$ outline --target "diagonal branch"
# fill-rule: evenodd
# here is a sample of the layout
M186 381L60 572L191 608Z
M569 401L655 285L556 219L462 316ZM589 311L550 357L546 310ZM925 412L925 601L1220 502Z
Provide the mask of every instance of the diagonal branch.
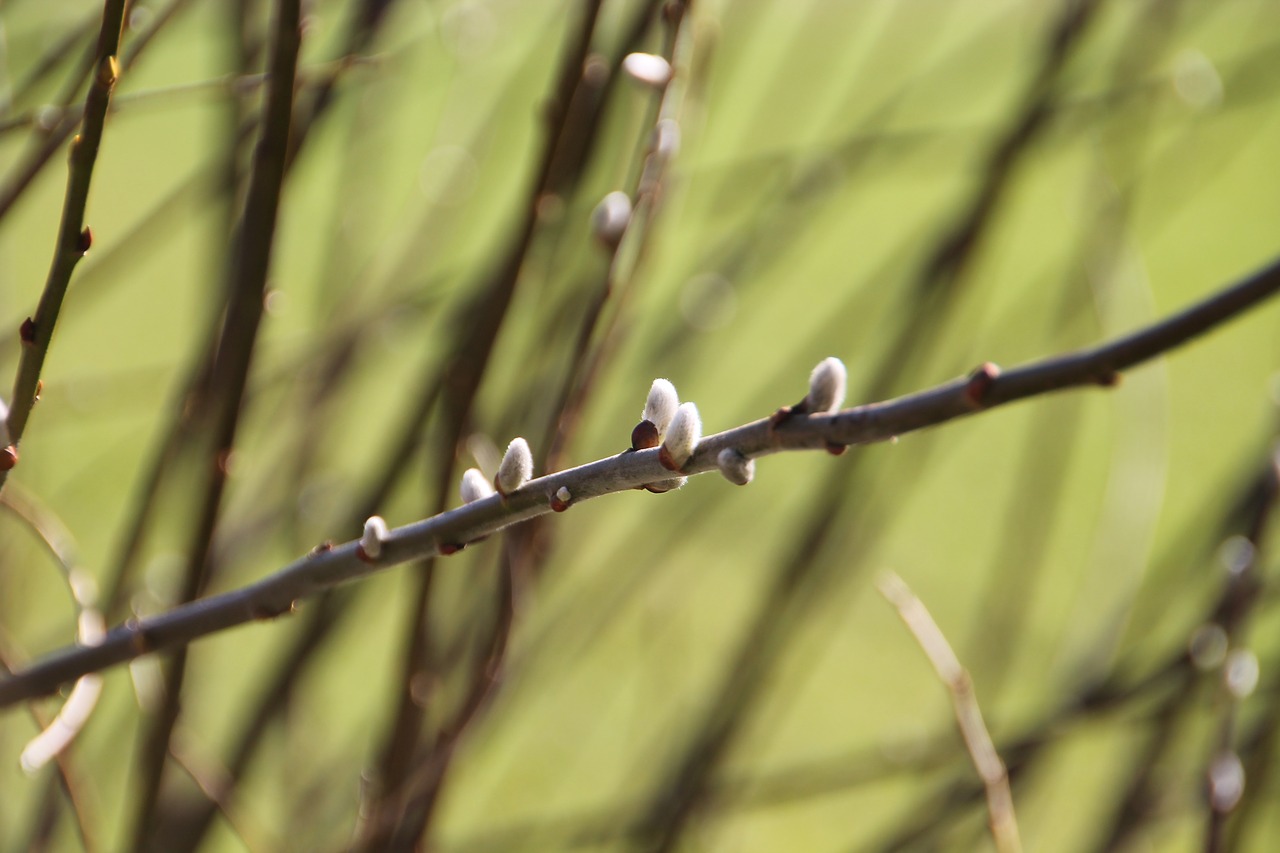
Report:
M125 9L125 0L108 0L104 8L97 52L97 69L87 95L80 132L73 140L70 148L68 180L53 261L35 314L23 324L21 336L23 346L7 421L9 438L15 448L19 445L30 413L39 395L40 374L51 342L54 329L74 269L91 245L91 232L84 224L90 186L113 90L120 73L120 64L117 58ZM0 470L0 489L8 476L6 470Z
M513 524L589 499L670 479L672 473L659 462L659 448L624 453L534 479L505 497L491 496L391 531L376 561L362 560L356 541L336 546L326 543L286 567L246 587L191 602L153 618L128 622L112 631L95 647L67 647L0 681L0 707L55 692L64 683L151 652L182 647L196 639L240 624L290 613L299 601L339 585L408 561L449 553ZM749 459L800 448L839 451L843 446L873 443L1029 397L1080 386L1115 386L1120 372L1181 345L1260 304L1280 290L1280 258L1240 282L1164 320L1109 343L1045 359L1004 372L986 363L969 376L892 400L850 408L828 415L759 420L704 438L682 470L688 476L718 469L719 451L733 447ZM564 488L570 497L556 496Z

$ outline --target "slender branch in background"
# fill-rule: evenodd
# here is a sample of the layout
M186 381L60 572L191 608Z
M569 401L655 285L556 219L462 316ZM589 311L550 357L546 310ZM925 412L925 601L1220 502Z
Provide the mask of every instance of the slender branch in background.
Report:
M659 447L621 454L532 480L505 498L492 496L391 531L376 565L360 560L355 540L336 547L327 543L285 568L249 586L179 606L165 614L127 624L109 632L101 645L57 651L0 683L0 707L55 692L62 683L151 652L181 647L200 637L238 625L291 612L298 601L335 586L425 556L456 553L463 546L523 520L568 507L602 495L639 488L671 478L672 474L659 460ZM1240 282L1167 319L1106 344L1038 361L1003 373L988 363L968 377L889 401L864 405L825 415L762 419L702 439L681 473L695 475L719 469L720 451L733 448L749 459L800 448L836 451L843 446L881 441L1029 397L1080 386L1114 387L1120 372L1170 350L1252 308L1280 290L1280 260Z
M43 141L16 165L0 188L0 221L4 218L62 146L76 126L74 121L66 120L42 135ZM191 0L172 0L169 5L155 14L147 28L137 33L131 40L129 47L120 58L119 67L128 72L154 36ZM104 14L104 23L125 5L124 0L108 0ZM109 54L101 53L101 38L96 56L100 59ZM71 90L78 89L81 81L77 78ZM116 42L118 47L120 30L116 29ZM62 102L64 106L72 99L68 97Z
M100 641L105 633L104 619L96 604L97 591L92 576L79 567L74 540L64 524L30 495L19 489L11 488L0 496L0 505L21 520L39 540L60 570L67 585L76 611L77 639L81 645L92 645ZM96 704L102 686L100 676L86 675L78 680L59 713L24 749L20 758L22 768L32 775L63 752L81 731Z
M998 853L1019 853L1022 849L1006 767L997 753L981 713L968 672L963 668L941 630L923 603L900 577L890 571L880 579L877 586L884 598L897 609L903 621L914 636L950 694L957 723L976 770L986 791L991 831Z
M7 424L11 443L19 445L31 411L38 397L40 376L60 310L75 267L91 246L92 236L84 222L90 186L112 93L120 73L118 57L126 0L106 0L98 43L96 69L86 99L81 130L72 143L66 192L53 260L35 315L23 323L22 348ZM0 470L0 490L7 479L7 470Z
M232 74L212 79L176 84L117 95L112 99L108 115L115 115L129 107L169 100L189 103L189 95L204 93L216 95L230 93L246 93L263 87L270 80L267 71L240 75ZM54 125L80 119L84 111L84 105L69 105L65 107L48 106L0 119L0 136L17 130ZM382 57L349 55L329 62L313 64L299 70L297 85L308 88L326 86L333 80L354 67L377 65Z
M243 209L234 236L228 266L228 300L206 391L197 402L201 419L208 422L206 477L188 547L178 600L190 602L200 594L207 579L214 534L220 515L227 476L227 464L240 425L244 395L261 320L289 148L295 77L301 41L301 0L280 0L275 11L267 100ZM165 663L163 703L147 730L140 748L141 784L132 836L133 849L141 851L152 847L156 810L173 732L178 716L187 660L184 647Z
M57 766L57 773L48 777L39 814L52 816L56 814L55 801L60 792L66 796L74 829L86 851L96 850L98 844L86 821L79 788L66 762L65 749L78 735L95 707L102 685L101 675L93 674L78 679L66 701L53 718L36 717L39 732L24 748L20 758L22 769L32 776L51 761ZM12 514L26 526L49 554L65 579L76 614L78 641L85 646L100 640L106 629L101 612L95 607L96 587L91 576L80 567L74 540L64 524L34 497L14 483L0 497L0 507ZM53 825L42 822L32 829L33 836L26 849L36 849L40 846L34 835L52 831Z
M434 438L435 467L438 472L433 499L437 513L445 508L455 475L458 451L478 393L540 225L547 202L565 189L554 185L556 155L567 146L574 146L591 124L580 121L589 101L578 94L588 85L586 61L603 0L585 0L577 17L569 17L567 33L546 110L547 120L541 139L537 170L530 183L519 223L474 298L463 301L456 340L422 396L438 393L438 429ZM424 703L414 695L413 684L431 678L431 645L428 633L429 606L434 579L433 563L428 562L419 570L415 592L410 600L411 620L403 639L402 665L397 684L397 709L378 746L378 765L358 849L384 850L393 831L406 821L406 781L423 735ZM410 450L421 442L421 426L412 424L397 446ZM392 456L395 465L402 468L404 456ZM431 410L421 407L412 414L424 416ZM426 820L426 814L411 818Z
M1208 812L1204 850L1211 853L1239 848L1228 840L1229 820L1242 802L1247 783L1246 768L1242 760L1239 741L1240 705L1257 687L1260 672L1257 654L1245 644L1248 624L1256 609L1266 584L1260 566L1268 526L1280 495L1280 444L1271 448L1253 492L1247 530L1227 540L1219 550L1226 578L1222 601L1213 621L1197 630L1196 638L1210 638L1209 646L1222 650L1221 660L1212 661L1211 671L1220 673L1219 692L1222 707L1217 733L1204 774ZM1262 778L1255 778L1251 784L1261 784Z
M542 543L534 544L539 532L535 524L512 530L503 544L494 629L485 653L477 657L464 700L427 746L419 748L415 774L403 784L407 805L404 818L391 841L391 849L409 849L428 833L440 794L463 736L490 704L499 687L510 635L516 617L515 590L521 579L535 577L548 548ZM663 58L647 57L666 72L651 85L659 91L654 118L643 130L649 143L642 146L632 194L637 198L634 217L629 195L626 214L612 233L599 235L611 254L593 302L582 321L575 356L570 359L564 387L555 409L562 417L570 404L566 398L586 360L583 356L601 312L620 280L624 286L632 279L651 228L660 182L674 154L675 119L688 82L672 83L671 72L679 40L684 55L691 49L692 28L680 26L685 18L682 4L668 4L665 17L668 36ZM592 97L600 75L584 71L566 113L567 124L554 151L556 163L577 164L568 173L552 168L543 192L570 192L587 157L603 109L598 96ZM547 452L548 463L558 455L555 444ZM589 37L593 22L585 21L582 34ZM578 388L577 406L582 404L586 389ZM564 433L551 426L548 433L563 439ZM625 257L619 250L624 240L630 245ZM589 363L598 367L601 359L597 352ZM587 50L590 40L582 38L579 49ZM656 4L641 12L657 13ZM646 29L637 21L636 32Z

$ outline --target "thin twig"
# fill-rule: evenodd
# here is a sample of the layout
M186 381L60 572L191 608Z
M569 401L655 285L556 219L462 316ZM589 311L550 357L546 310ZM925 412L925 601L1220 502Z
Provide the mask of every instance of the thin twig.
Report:
M587 56L603 0L584 0L579 16L569 18L569 32L553 82L536 175L528 187L522 219L477 294L462 305L459 334L443 364L434 369L413 419L429 415L431 398L437 398L439 429L434 441L438 474L434 490L435 510L443 510L455 476L457 451L500 332L505 322L542 217L539 213L548 194L552 192L557 152L574 143L583 127L575 120L585 105L575 96L584 84ZM357 849L383 850L403 817L403 788L421 737L425 709L413 695L412 684L423 677L431 665L427 635L428 611L434 577L431 563L421 566L411 604L411 620L404 638L405 647L398 683L397 710L380 743L375 795L366 810L369 817ZM420 425L403 434L399 447L408 451L420 443ZM402 468L404 455L388 457Z
M118 57L126 0L108 0L104 9L97 51L96 70L87 95L80 133L72 141L65 199L52 264L35 315L24 324L23 345L7 423L10 439L15 446L19 444L32 408L37 400L40 375L66 291L74 269L91 244L91 233L84 225L89 190L112 93L120 72ZM0 472L0 489L8 477L5 470Z
M1022 849L1006 767L998 755L981 713L968 672L963 668L941 630L923 603L900 577L890 572L881 577L878 583L879 592L898 610L900 616L916 639L951 696L957 723L975 768L983 782L986 793L992 835L999 853L1018 853Z
M91 576L79 566L74 540L66 526L33 496L15 488L0 496L0 506L11 512L29 528L53 559L66 582L76 613L78 643L92 645L100 640L105 631L105 619L96 604L96 587ZM33 774L64 751L82 730L96 704L101 691L101 676L87 675L80 678L56 716L23 750L20 761L24 771Z
M77 123L69 118L56 125L44 134L41 143L12 168L7 180L0 184L0 219L4 218L71 135ZM191 0L171 0L169 5L155 14L148 28L135 34L120 59L119 66L128 72L154 36ZM126 4L121 0L107 0L103 22L116 21ZM95 56L100 60L109 54L102 51L103 45L101 37ZM70 91L76 91L82 83L79 71ZM72 102L69 96L58 102L64 106ZM117 28L115 46L112 51L119 47L119 28ZM90 56L89 68L97 67Z
M115 115L127 107L167 100L188 100L185 96L203 93L247 93L263 87L270 81L269 71L245 74L233 74L142 90L118 95L112 99L108 114ZM57 126L63 122L79 121L84 111L84 104L59 107L50 105L23 112L0 120L0 136L22 129ZM321 63L313 64L299 70L296 86L309 88L327 85L353 67L378 64L383 58L376 56L356 56L352 55Z
M279 0L275 13L269 85L260 138L255 153L242 215L237 225L228 266L228 300L205 398L199 402L200 414L210 424L206 480L189 542L178 601L193 602L202 591L208 576L212 545L226 484L226 459L235 444L254 348L261 321L287 159L294 99L294 83L301 40L301 0ZM144 850L149 844L172 732L177 720L186 665L185 648L164 663L164 704L143 738L140 750L141 786L133 829L133 849Z
M448 553L513 524L551 512L552 498L564 487L572 504L671 478L671 472L659 463L657 448L623 453L532 480L503 500L495 495L393 530L376 564L359 559L356 540L337 546L325 545L252 585L186 604L153 618L131 622L111 631L100 646L59 650L0 684L0 707L55 692L62 683L151 652L181 647L197 638L244 623L289 613L302 598L408 561ZM1106 344L1037 361L1002 373L989 364L970 376L892 400L855 407L829 415L796 417L774 427L768 417L704 438L683 470L689 476L716 470L719 451L733 447L751 459L789 450L822 449L881 441L1026 398L1081 386L1113 387L1122 371L1170 350L1249 310L1280 290L1279 259L1244 280L1164 320Z
M1280 495L1280 446L1272 446L1252 492L1255 498L1248 525L1243 536L1233 538L1224 545L1227 578L1222 601L1209 630L1221 630L1226 651L1220 669L1218 691L1221 707L1218 730L1204 774L1208 810L1204 849L1209 853L1234 849L1228 838L1228 823L1243 798L1247 776L1239 748L1240 705L1256 688L1258 673L1257 655L1246 646L1247 627L1257 608L1265 585L1260 567L1268 526ZM1253 785L1263 781L1255 777Z
M65 794L75 832L86 851L97 850L97 841L91 834L81 801L82 795L66 760L65 749L79 734L96 704L103 680L97 674L79 678L69 696L55 716L47 720L33 708L32 712L40 731L23 749L20 762L25 771L33 775L52 760L58 772L49 778L41 812L52 814L53 800L59 789ZM105 631L105 622L94 602L96 590L91 577L80 567L73 538L63 523L33 496L15 487L10 487L0 498L0 506L12 513L34 534L52 558L67 584L76 615L79 642L96 642Z

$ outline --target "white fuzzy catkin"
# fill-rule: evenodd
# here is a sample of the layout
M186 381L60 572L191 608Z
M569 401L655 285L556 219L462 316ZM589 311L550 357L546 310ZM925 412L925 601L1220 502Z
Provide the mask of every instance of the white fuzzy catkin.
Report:
M523 437L517 437L510 442L500 463L496 477L497 492L505 495L517 490L533 476L533 459L529 445Z
M3 398L0 398L0 447L7 447L11 442L10 435L7 424L9 410L7 405Z
M667 431L662 445L671 460L678 468L682 468L694 453L701 438L702 430L701 420L696 405L690 401L678 406Z
M807 409L810 414L826 414L838 410L846 395L847 371L841 360L834 357L828 357L819 363L811 373L808 394L806 398Z
M463 474L460 486L460 493L463 503L467 504L490 496L495 493L494 487L479 469L469 468Z
M670 63L664 57L652 54L635 52L628 55L624 58L622 65L624 72L637 81L647 86L660 89L668 83L673 75Z
M571 494L567 487L562 486L556 491L555 495L556 499L564 503L568 503L571 498Z
M649 421L657 428L659 436L665 434L679 406L679 399L675 386L669 380L662 378L654 379L642 414L642 419Z
M755 465L754 460L747 457L736 448L725 448L717 455L717 462L719 469L726 479L737 485L745 485L751 482L754 476Z
M365 523L359 545L365 556L371 559L377 559L381 556L383 544L388 536L388 528L383 518L375 515L367 519Z
M591 225L596 236L608 246L616 247L621 240L629 224L632 212L632 204L629 195L621 190L608 193L597 205L591 215Z

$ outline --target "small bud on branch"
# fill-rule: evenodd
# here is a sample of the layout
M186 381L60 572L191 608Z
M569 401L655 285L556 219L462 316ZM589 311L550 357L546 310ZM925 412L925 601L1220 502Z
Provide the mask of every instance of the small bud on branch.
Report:
M672 420L679 405L679 398L674 385L667 379L658 378L653 380L639 424L633 430L631 440L633 450L642 450L659 446Z
M550 508L555 512L563 512L568 508L571 500L571 494L567 487L560 486L552 496L550 500Z
M652 54L635 52L628 55L623 60L622 67L625 73L633 79L642 84L659 90L665 87L672 77L672 69L670 63L664 57Z
M380 558L383 545L388 535L388 528L383 518L375 515L366 520L361 538L358 544L358 555L370 563Z
M975 408L982 408L985 404L985 398L994 381L1000 376L1001 368L992 362L985 362L976 368L969 376L965 389L965 397L967 402Z
M837 411L845 399L847 382L847 371L842 361L834 357L828 357L815 366L810 375L809 391L805 401L805 410L810 414L825 414Z
M620 191L609 192L597 205L591 215L591 223L594 234L604 245L613 250L619 245L629 224L632 212L632 203L627 193Z
M679 472L693 455L701 438L702 432L702 424L696 405L691 402L687 402L680 405L677 409L659 451L659 461L669 470Z
M498 493L505 496L517 490L533 476L533 457L527 441L522 437L517 437L510 442L500 463L494 484Z
M717 463L720 471L727 480L737 485L745 485L751 482L754 476L754 461L743 454L735 448L725 448L717 455Z
M460 495L464 505L492 496L495 492L494 487L479 469L469 468L463 474L460 486Z
M675 386L667 379L660 378L653 380L642 415L643 419L651 422L656 426L660 436L665 434L673 419L679 406L679 398Z

